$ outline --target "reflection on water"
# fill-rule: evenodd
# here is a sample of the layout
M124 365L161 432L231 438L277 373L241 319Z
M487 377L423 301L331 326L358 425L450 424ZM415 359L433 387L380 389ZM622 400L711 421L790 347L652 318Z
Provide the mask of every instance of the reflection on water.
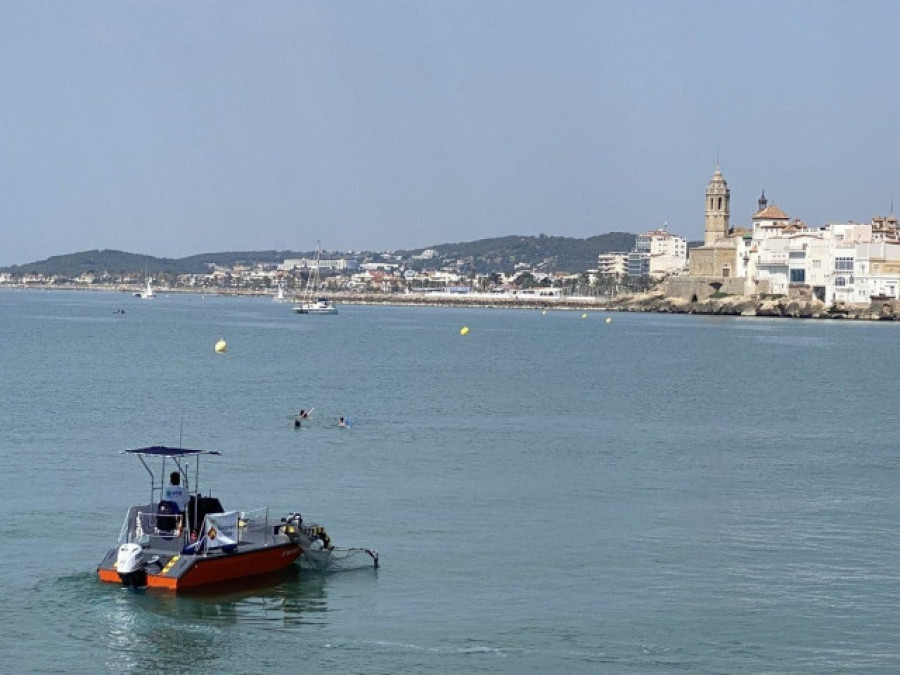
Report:
M276 579L248 580L234 582L211 589L202 589L176 594L152 590L137 592L140 597L136 603L145 611L181 621L200 621L233 624L251 624L262 627L268 626L282 628L293 624L322 622L316 615L326 611L326 577L320 576L302 575L299 567L293 566L283 571Z
M187 662L191 664L212 663L218 659L227 656L231 647L224 633L217 632L213 626L186 623L144 613L135 599L138 594L124 589L115 589L122 592L116 593L102 618L103 631L98 632L98 637L106 640L106 666L110 671L117 672L141 668L159 671Z
M208 669L237 657L241 645L234 641L235 631L222 631L223 626L251 626L254 631L265 630L283 631L326 622L328 582L332 575L309 573L294 565L275 577L233 583L212 589L175 594L157 589L135 590L98 582L95 576L85 574L58 579L55 584L35 587L36 602L52 602L64 613L78 613L81 618L69 637L103 651L103 668L115 672L143 669L154 671L183 667Z

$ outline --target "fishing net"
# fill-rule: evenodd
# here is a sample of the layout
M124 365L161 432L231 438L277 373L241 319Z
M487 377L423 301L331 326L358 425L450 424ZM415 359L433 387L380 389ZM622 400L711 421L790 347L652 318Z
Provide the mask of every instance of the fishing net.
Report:
M344 548L334 547L326 550L310 550L304 551L299 560L302 568L327 573L343 571L373 566L378 567L378 553L370 549L360 548Z

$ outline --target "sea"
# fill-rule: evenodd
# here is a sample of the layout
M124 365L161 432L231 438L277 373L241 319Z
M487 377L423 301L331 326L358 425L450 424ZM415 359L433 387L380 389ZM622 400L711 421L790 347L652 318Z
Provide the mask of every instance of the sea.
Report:
M898 402L900 324L576 311L340 305L338 316L304 316L271 299L158 293L151 301L113 292L4 290L0 292L0 459L3 469L3 516L0 520L0 673L192 672L213 673L895 673L900 671L900 421ZM96 566L114 544L129 505L147 500L150 479L138 460L122 451L157 443L220 451L201 464L200 487L234 509L268 506L273 517L293 511L325 526L335 545L377 549L381 564L328 573L299 570L196 595L129 589L97 581ZM295 429L292 416L312 407L312 418Z

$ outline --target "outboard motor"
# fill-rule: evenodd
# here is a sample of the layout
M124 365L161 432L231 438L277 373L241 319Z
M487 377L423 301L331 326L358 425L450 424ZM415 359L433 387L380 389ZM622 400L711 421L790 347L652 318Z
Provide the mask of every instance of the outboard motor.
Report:
M147 583L147 575L144 567L142 558L143 550L138 544L132 543L125 543L119 547L117 557L116 568L120 578L124 586L139 587L144 587Z

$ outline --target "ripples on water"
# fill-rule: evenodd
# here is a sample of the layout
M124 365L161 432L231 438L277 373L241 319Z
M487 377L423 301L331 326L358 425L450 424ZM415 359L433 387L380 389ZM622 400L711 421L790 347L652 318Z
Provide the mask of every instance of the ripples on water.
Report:
M895 412L895 327L875 324L637 315L591 313L372 307L342 307L338 317L300 317L272 301L172 296L148 302L112 294L0 292L0 354L4 368L2 446L8 498L16 508L0 525L5 554L0 579L8 606L0 652L0 671L393 672L895 672L898 597ZM93 569L115 537L128 504L145 490L143 469L118 453L124 447L180 441L223 451L223 457L204 465L203 486L239 508L269 503L275 513L296 510L326 525L337 544L378 547L384 567L329 575L295 571L265 585L240 584L222 593L175 596L98 584ZM314 419L300 430L291 429L287 415L314 405ZM340 414L355 419L349 431L335 428ZM211 347L224 336L230 352L217 356Z

